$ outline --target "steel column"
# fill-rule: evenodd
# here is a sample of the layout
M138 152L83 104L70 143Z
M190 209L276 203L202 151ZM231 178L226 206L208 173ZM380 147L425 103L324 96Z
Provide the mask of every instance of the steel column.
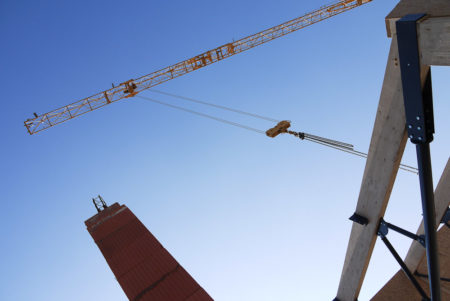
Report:
M425 235L425 240L429 278L429 282L432 300L437 301L441 300L440 289L440 272L437 241L435 208L432 175L430 152L429 143L417 144L416 147L418 164L422 203L423 216Z
M421 194L423 214L425 234L425 241L427 258L430 290L432 301L441 301L439 263L435 219L435 210L431 163L429 143L433 140L434 128L431 82L431 72L428 66L422 67L420 62L419 53L419 48L417 38L417 23L425 14L406 15L396 23L403 93L406 117L406 124L409 138L416 146ZM427 71L424 84L422 88L422 82L421 71Z

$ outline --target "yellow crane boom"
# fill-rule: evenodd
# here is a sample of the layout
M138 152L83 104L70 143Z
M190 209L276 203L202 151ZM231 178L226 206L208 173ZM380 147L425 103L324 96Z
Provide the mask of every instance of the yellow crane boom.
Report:
M41 115L35 114L34 118L27 119L24 123L30 135L51 127L119 100L133 96L140 92L172 79L183 75L236 54L252 48L308 26L354 8L361 5L373 1L371 0L342 0L320 8L303 16L294 19L231 43L226 44L170 66L141 77L136 79L132 79L108 90L101 92Z

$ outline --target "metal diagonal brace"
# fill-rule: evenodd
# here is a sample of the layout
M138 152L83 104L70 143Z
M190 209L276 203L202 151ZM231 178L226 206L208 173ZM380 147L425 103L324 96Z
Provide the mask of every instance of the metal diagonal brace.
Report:
M425 236L423 235L418 235L403 229L399 227L387 222L383 219L381 219L380 222L380 227L387 227L387 228L397 232L414 240L418 242L424 247L425 247ZM387 234L387 229L386 232Z
M387 238L386 235L388 234L389 228L386 222L381 218L377 234L381 239L396 260L407 277L411 282L422 297L422 300L427 301L431 300L426 294L422 287L420 285L417 280L408 268L395 249Z
M449 226L450 218L450 207L448 207L447 210L442 219L441 222L442 223L448 226Z

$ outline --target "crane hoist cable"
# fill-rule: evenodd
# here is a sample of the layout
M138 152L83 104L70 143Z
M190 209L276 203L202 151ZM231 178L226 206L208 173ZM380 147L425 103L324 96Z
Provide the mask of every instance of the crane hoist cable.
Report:
M350 144L302 132L296 132L287 129L291 126L291 122L286 120L280 121L273 118L260 115L220 105L215 104L192 98L152 89L150 91L169 96L192 102L225 110L256 118L273 122L278 122L276 126L266 131L258 129L252 127L200 112L183 107L168 103L149 97L141 95L135 97L179 110L227 124L265 135L269 137L273 138L281 134L290 134L302 140L305 140L342 151L350 154L365 158L367 158L368 154L354 150L354 146ZM404 164L400 164L399 169L418 174L418 170L414 167Z

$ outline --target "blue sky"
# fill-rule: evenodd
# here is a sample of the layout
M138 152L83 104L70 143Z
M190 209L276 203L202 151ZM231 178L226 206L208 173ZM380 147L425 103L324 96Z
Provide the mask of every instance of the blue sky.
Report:
M233 301L246 300L330 300L335 297L351 227L348 218L355 210L365 160L312 143L282 136L274 139L137 99L127 99L32 136L27 134L22 122L34 112L43 113L106 89L115 83L138 77L223 44L297 17L327 3L319 1L130 1L7 1L0 2L0 33L3 38L0 53L3 117L0 121L3 140L2 146L0 235L3 239L0 255L2 268L0 300L126 300L125 296L85 228L83 221L96 213L90 198L100 193L108 203L119 202L127 205L215 300ZM161 85L157 89L281 119L293 120L293 129L354 144L356 149L367 152L369 144L390 43L385 33L384 18L398 1L376 1ZM447 160L450 137L448 68L433 68L436 134L431 148L435 186ZM421 211L417 176L399 171L385 219L414 232L420 222ZM359 299L368 300L399 268L382 243L377 243ZM274 124L187 104L191 108L266 130ZM390 239L403 257L411 241L391 233ZM408 144L403 163L416 165L414 147ZM143 94L180 105L185 103L147 92Z

